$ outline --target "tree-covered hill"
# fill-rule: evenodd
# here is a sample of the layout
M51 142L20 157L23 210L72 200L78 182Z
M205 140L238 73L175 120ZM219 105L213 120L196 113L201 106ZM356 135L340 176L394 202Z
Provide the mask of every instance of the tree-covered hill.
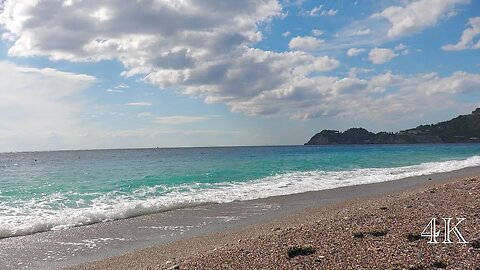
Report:
M381 132L377 133L370 132L363 128L352 128L342 132L334 130L324 130L314 135L305 145L351 144L401 144L424 143L480 143L480 108L478 108L470 114L466 115L461 115L453 119L435 124L429 125L423 125L410 129L394 133Z

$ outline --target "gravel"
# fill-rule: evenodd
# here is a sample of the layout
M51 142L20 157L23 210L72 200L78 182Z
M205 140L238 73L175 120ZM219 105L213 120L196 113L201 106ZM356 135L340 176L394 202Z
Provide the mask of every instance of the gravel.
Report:
M79 266L74 269L281 269L473 269L480 269L480 180L480 176L453 180L439 184L432 183L401 193L389 194L339 203L320 208L309 209L274 221L224 233L217 233L186 239L176 242L131 253L97 262L90 263ZM455 235L451 235L452 244L443 244L443 230L438 244L427 243L429 239L419 236L432 218L438 219L438 226L443 229L443 218L453 218L452 226L456 224L456 218L467 218L457 227L469 244L459 244Z

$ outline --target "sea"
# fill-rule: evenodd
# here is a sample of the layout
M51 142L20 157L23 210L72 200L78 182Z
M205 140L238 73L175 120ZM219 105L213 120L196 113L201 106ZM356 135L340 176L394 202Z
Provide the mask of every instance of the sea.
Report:
M128 218L176 209L214 203L222 203L336 188L346 186L394 180L415 176L451 171L468 167L480 166L480 144L434 144L430 145L348 145L326 146L286 146L134 149L0 153L0 238L18 236Z

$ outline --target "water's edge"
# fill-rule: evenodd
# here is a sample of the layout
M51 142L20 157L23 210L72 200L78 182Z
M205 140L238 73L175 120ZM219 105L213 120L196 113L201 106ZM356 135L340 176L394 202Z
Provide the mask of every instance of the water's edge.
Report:
M132 218L57 231L52 231L25 236L9 238L0 240L0 263L10 269L17 269L26 266L40 268L65 267L118 255L140 249L202 234L240 228L253 224L257 224L311 207L318 207L323 205L395 192L399 192L425 185L439 183L453 177L457 178L480 174L480 167L470 167L455 171L410 177L398 180L367 184L342 187L332 189L271 197L259 199L201 206L174 210L166 212Z
M234 201L244 201L282 195L286 195L313 191L324 190L347 186L396 180L412 176L417 176L435 173L440 173L480 165L480 156L474 156L466 159L437 162L428 162L416 165L387 168L366 168L342 171L301 171L274 175L251 181L237 182L225 182L213 183L206 187L198 188L192 188L187 191L173 192L167 194L132 200L125 200L121 197L107 198L105 202L85 208L58 210L51 210L52 214L38 218L32 222L29 216L24 216L23 220L11 219L5 219L0 230L0 238L25 235L52 230L59 230L109 221L125 219L183 208L215 203L228 203ZM152 187L141 187L139 190L149 193ZM185 188L182 184L179 188ZM62 199L53 198L59 201Z

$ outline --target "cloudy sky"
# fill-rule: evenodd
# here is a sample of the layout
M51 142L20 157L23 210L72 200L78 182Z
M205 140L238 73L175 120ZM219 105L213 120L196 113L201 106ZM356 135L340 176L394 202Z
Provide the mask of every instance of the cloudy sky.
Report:
M421 124L438 122L472 110L480 105L480 1L472 0L340 0L336 1L278 0L175 0L139 0L133 1L101 0L0 0L0 151L183 146L301 144L322 129L345 129L352 126L368 128L373 131L396 131Z

